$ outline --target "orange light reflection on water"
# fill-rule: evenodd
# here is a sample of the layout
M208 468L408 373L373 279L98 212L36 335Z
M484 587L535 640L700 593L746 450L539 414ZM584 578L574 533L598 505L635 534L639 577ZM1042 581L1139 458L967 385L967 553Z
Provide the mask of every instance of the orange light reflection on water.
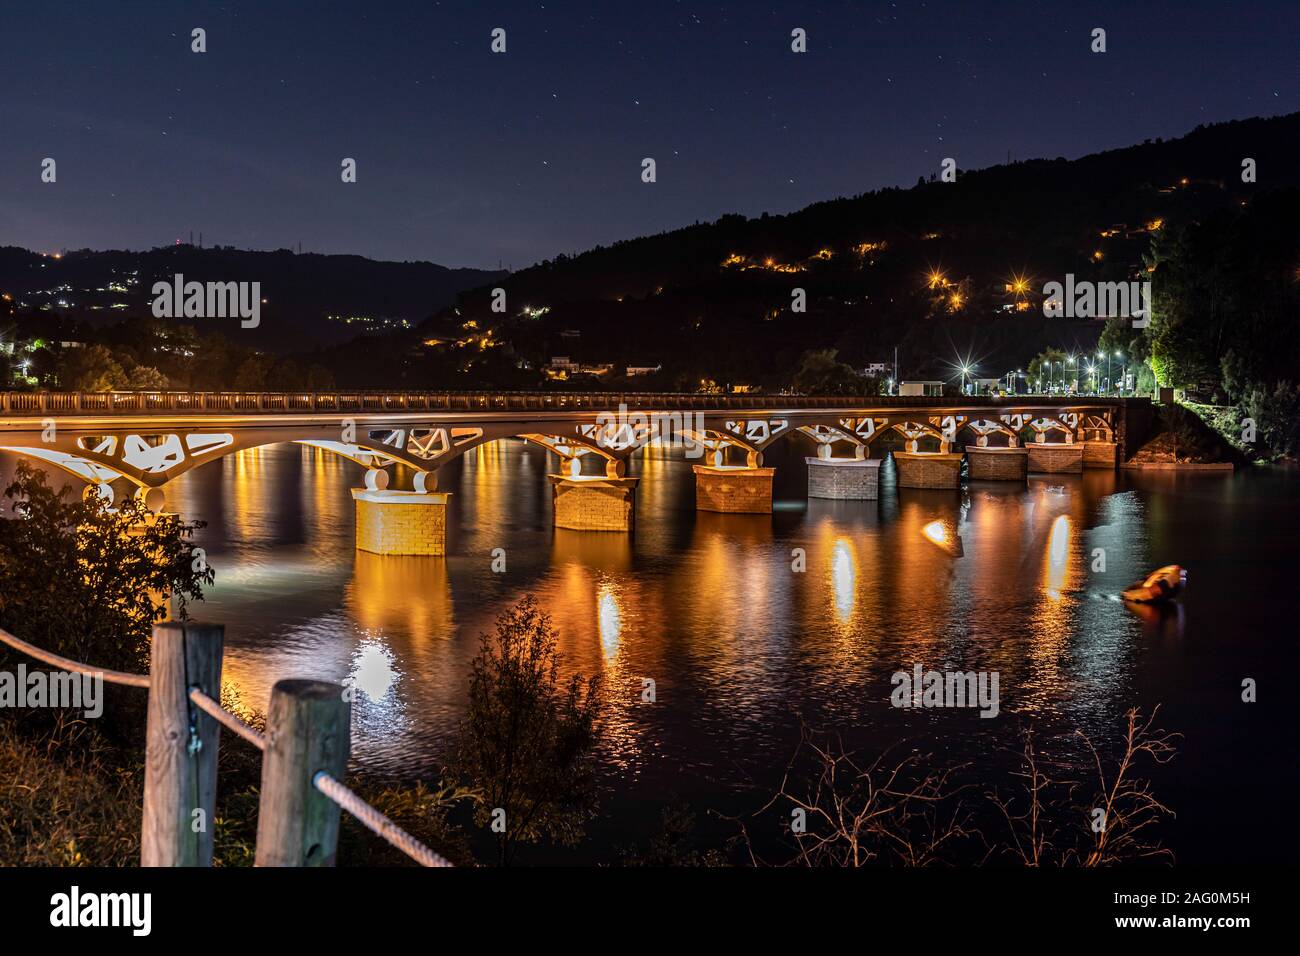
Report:
M1044 575L1044 587L1047 595L1054 601L1060 601L1071 570L1071 536L1072 528L1069 515L1061 514L1054 519L1049 536L1045 558Z

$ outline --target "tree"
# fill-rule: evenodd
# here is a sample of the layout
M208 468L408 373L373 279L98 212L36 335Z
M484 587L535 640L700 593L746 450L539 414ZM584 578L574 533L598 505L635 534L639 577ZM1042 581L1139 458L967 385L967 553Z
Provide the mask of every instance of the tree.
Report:
M246 358L239 366L234 377L233 388L239 391L262 391L266 389L268 377L274 364L274 358L259 353L255 353Z
M566 845L581 838L583 823L596 811L596 796L593 752L602 735L598 717L602 687L600 678L575 675L563 684L559 676L560 657L555 629L530 595L498 618L495 636L481 635L480 651L473 662L467 718L462 723L452 771L479 793L474 817L479 825L491 827L497 838L499 863L507 866L520 842L536 842L545 836Z
M773 798L752 815L758 830L743 818L731 818L740 828L740 843L754 866L858 867L882 862L911 867L964 863L1096 867L1173 857L1156 835L1172 811L1155 796L1151 779L1139 775L1144 767L1167 764L1175 757L1181 736L1155 726L1158 706L1146 718L1134 708L1125 713L1123 739L1101 749L1082 731L1074 732L1090 759L1089 781L1055 778L1052 771L1075 763L1063 754L1039 754L1032 725L1022 730L1022 754L1009 791L994 787L981 801L973 798L974 785L961 783L968 765L936 766L927 754L915 752L894 759L887 751L868 761L846 750L836 734L813 734L807 727ZM786 836L780 858L759 857L757 844L771 845L773 831ZM751 837L756 831L766 834L760 842Z
M867 386L866 381L849 366L837 360L837 351L832 349L806 351L792 380L792 386L796 392L807 395L824 394L862 394Z
M136 365L129 371L125 387L134 390L160 390L169 388L169 381L166 375L156 368L142 365Z
M1053 384L1065 381L1065 364L1067 357L1065 352L1054 348L1047 348L1031 360L1027 367L1027 375L1031 389L1041 388L1045 389ZM1069 369L1070 377L1077 373L1077 369ZM1061 365L1061 370L1055 369L1053 365Z
M168 600L175 596L178 616L184 619L189 601L202 599L202 587L214 581L214 572L195 550L191 537L201 523L186 523L175 514L153 514L134 496L111 507L98 494L73 499L67 486L53 490L43 473L20 461L13 482L3 491L11 517L0 522L0 627L55 653L114 669L134 670L147 665L147 648L153 622L166 618Z
M70 499L68 487L52 490L41 472L20 461L13 482L3 491L9 516L0 518L0 627L48 651L106 669L147 672L152 623L164 619L173 598L178 618L185 619L189 601L201 599L203 586L211 583L215 575L190 539L199 524L183 522L177 515L151 514L141 501L130 497L112 509L99 495ZM105 687L111 703L105 707L101 728L126 743L138 739L145 698L130 689ZM44 708L25 712L19 724L25 734L58 733L63 711ZM0 648L0 669L12 669L23 657Z
M95 392L109 391L126 387L128 382L127 375L110 350L105 345L93 345L82 348L72 348L65 351L59 366L58 376L61 386L72 391Z
M1271 386L1256 384L1247 389L1240 402L1241 418L1254 420L1261 457L1274 459L1286 456L1295 456L1300 450L1300 388L1283 380Z
M1097 351L1110 355L1118 352L1125 356L1126 360L1135 365L1145 360L1149 353L1149 348L1141 329L1135 329L1132 324L1133 320L1131 316L1114 316L1107 319L1098 343Z
M309 391L328 391L335 389L335 378L332 372L319 363L313 363L308 368L306 374L306 386Z
M306 376L304 371L300 365L291 359L279 359L268 371L265 382L266 388L271 391L295 391L302 390L305 386Z

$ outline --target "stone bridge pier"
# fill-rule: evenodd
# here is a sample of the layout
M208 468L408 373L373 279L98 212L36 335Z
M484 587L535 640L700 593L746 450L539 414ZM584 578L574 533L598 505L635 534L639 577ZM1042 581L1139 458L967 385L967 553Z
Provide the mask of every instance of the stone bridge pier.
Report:
M625 460L610 458L604 462L604 474L583 474L581 457L569 460L567 472L547 476L552 487L553 521L556 528L567 530L629 532L634 529L635 511L635 490L639 479L625 476Z

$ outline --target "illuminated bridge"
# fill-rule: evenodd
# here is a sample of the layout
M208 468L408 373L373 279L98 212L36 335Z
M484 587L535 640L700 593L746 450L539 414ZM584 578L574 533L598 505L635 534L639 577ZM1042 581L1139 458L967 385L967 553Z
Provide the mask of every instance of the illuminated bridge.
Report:
M437 469L481 444L516 437L539 444L559 457L562 467L553 476L556 526L586 530L630 531L636 478L626 476L627 459L650 445L675 445L695 464L698 508L712 511L770 513L773 469L762 464L765 449L798 434L809 447L809 496L868 499L877 497L879 464L892 453L900 487L957 488L962 479L1024 481L1028 471L1078 472L1087 467L1113 468L1130 453L1128 435L1142 436L1152 412L1149 400L1078 396L981 398L719 395L692 393L546 392L305 392L0 392L0 450L39 460L71 474L111 501L125 493L140 496L153 508L161 507L160 487L189 470L239 450L291 441L335 452L366 467L364 487L356 489L359 547L383 553L442 553L446 494L437 492ZM405 488L392 487L399 473Z

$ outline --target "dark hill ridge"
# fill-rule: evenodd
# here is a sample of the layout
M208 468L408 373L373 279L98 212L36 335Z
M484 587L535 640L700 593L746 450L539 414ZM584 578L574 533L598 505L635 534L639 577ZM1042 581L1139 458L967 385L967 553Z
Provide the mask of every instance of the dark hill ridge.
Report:
M452 301L458 292L493 280L502 273L471 269L452 269L427 262L383 262L352 255L296 254L288 250L248 251L225 247L203 248L183 244L144 251L72 251L56 257L13 247L0 248L0 290L13 296L14 304L27 303L23 311L97 324L125 317L150 314L153 284L182 274L186 281L260 282L263 304L257 329L241 329L237 319L192 320L204 332L218 331L248 345L276 350L298 350L344 342L362 333L414 326Z
M426 328L434 336L449 337L471 320L535 364L559 354L590 363L665 367L675 385L689 388L701 378L771 385L808 349L831 347L853 366L891 359L897 345L904 375L939 375L959 355L988 360L980 372L994 377L1023 364L1046 343L1091 349L1101 323L1046 321L1037 305L1008 315L1005 282L1021 276L1040 292L1043 283L1072 273L1079 279L1118 281L1140 277L1154 235L1165 226L1190 223L1300 186L1300 114L1207 125L1175 140L1149 142L1072 159L1032 160L959 173L957 183L927 182L820 202L788 215L732 216L540 263L501 280L509 295L506 315L490 312L490 286L468 292ZM807 289L807 314L790 312L794 287ZM1258 183L1242 183L1242 161L1256 160ZM927 288L929 272L941 273L951 285Z

